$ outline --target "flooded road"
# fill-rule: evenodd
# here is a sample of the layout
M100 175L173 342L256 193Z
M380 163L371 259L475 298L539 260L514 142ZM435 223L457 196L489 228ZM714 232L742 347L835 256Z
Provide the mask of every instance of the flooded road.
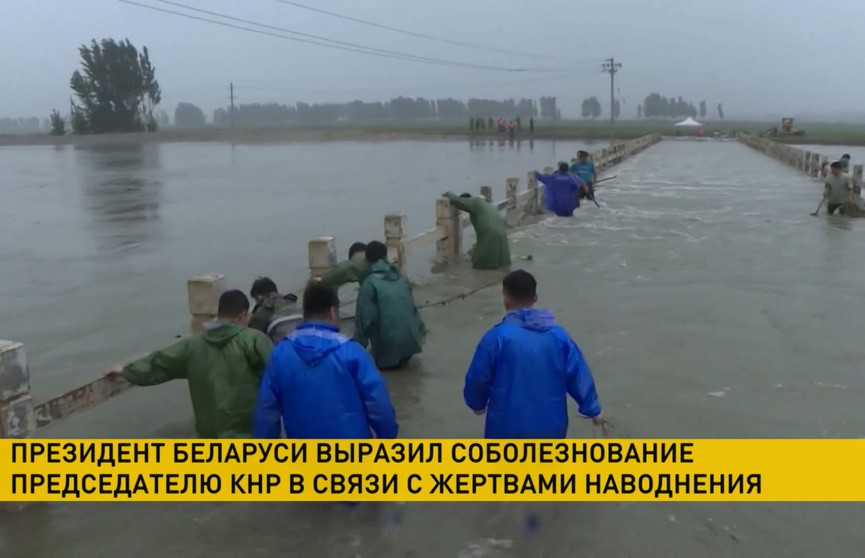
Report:
M188 277L213 272L224 273L232 286L247 292L255 276L270 275L286 292L301 288L307 276L307 240L323 235L336 236L339 258L344 258L351 243L383 237L383 217L390 212L405 213L410 236L434 227L435 198L445 190L478 192L481 185L492 185L495 199L505 198L505 178L518 175L525 188L525 172L572 155L588 144L572 142L416 142L339 142L320 144L233 145L212 143L119 145L112 147L12 147L0 149L0 200L0 337L25 342L34 376L33 394L40 401L90 380L110 363L140 354L172 340L177 333L187 333L189 319L185 288ZM419 272L430 268L421 260Z
M621 437L862 437L865 429L861 303L865 273L865 220L808 216L819 199L820 184L744 146L726 142L665 141L611 171L619 177L597 192L602 208L583 208L574 219L548 218L512 236L514 258L533 256L531 261L514 260L537 276L542 306L551 308L579 343L593 368L602 404ZM35 506L0 523L0 556L81 557L121 555L131 557L264 557L275 556L508 558L512 557L725 556L860 556L865 543L865 506L858 504L478 504L363 505L351 513L325 504L63 504ZM404 438L481 436L483 425L462 403L462 378L477 339L502 313L499 288L488 288L462 301L423 311L431 334L423 355L410 371L387 375ZM61 437L173 437L193 435L186 385L177 383L154 388L138 389L53 428L47 435ZM417 293L422 299L449 282L480 284L498 276L461 268L427 282ZM512 154L495 158L502 177L533 165ZM180 292L161 291L183 303L183 275L162 283ZM444 170L417 211L423 213L451 171ZM583 421L572 422L571 437L593 437L594 431ZM527 510L540 516L538 531L529 534L524 527ZM117 316L114 325L134 336L136 320ZM117 295L110 282L96 297L103 304ZM371 211L370 227L376 227L386 208ZM830 462L808 483L833 472Z

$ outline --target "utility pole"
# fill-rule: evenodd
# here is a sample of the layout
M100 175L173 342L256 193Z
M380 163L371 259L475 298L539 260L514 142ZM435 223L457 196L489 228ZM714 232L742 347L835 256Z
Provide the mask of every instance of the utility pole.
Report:
M230 85L230 126L233 131L235 124L235 113L234 96L234 92L233 81Z
M623 65L620 63L616 63L614 58L611 58L602 64L602 71L610 74L611 78L610 103L610 115L611 137L611 143L613 139L613 129L615 113L615 87L614 83L615 75Z

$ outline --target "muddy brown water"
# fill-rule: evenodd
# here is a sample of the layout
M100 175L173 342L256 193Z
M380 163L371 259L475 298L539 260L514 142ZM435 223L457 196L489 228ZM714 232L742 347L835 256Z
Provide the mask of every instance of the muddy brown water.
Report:
M597 192L602 208L583 208L574 219L547 218L512 235L516 262L538 276L542 306L550 307L581 346L592 367L604 407L621 437L863 437L865 426L861 303L865 270L865 222L809 216L819 184L744 146L727 142L666 141L614 169L619 178ZM327 504L62 504L41 504L0 520L0 555L62 557L120 556L211 557L250 556L418 557L613 556L860 556L865 545L865 506L858 504L581 503L577 504L364 504L352 512ZM53 243L35 233L17 235L18 265L30 267L35 285L11 290L4 279L23 273L3 264L3 330L30 331L29 345L67 351L108 330L121 330L107 348L92 348L94 360L130 354L129 340L139 340L143 350L165 334L165 322L183 321L183 282L191 269L220 264L226 250L240 252L237 268L218 267L235 278L253 275L242 266L275 250L247 254L252 237L267 246L288 236L297 240L280 247L273 268L291 275L290 263L301 257L311 228L291 233L292 221L255 220L249 208L256 207L271 217L294 206L276 206L280 164L266 165L259 148L289 159L278 147L256 147L236 160L258 161L261 178L242 192L217 179L237 173L229 163L210 173L213 146L179 146L183 154L159 155L178 185L161 191L159 217L118 223L88 207L80 187L70 188L65 204L58 203L46 226L65 231ZM474 437L482 434L482 422L461 403L462 377L478 337L502 315L500 292L493 286L462 301L423 311L431 332L424 354L410 370L387 375L404 437ZM453 175L474 186L515 175L559 156L537 151L470 151L465 144L307 146L299 158L343 165L397 152L439 159L414 175L434 177L423 197L406 194L399 200L418 231L428 227L431 201ZM133 391L46 431L52 437L184 437L193 434L186 386L178 383ZM477 273L463 267L423 282L419 298L446 293L452 284L480 284L497 278L496 273ZM350 221L363 212L343 210L325 232L374 235L388 206L380 201L363 225ZM233 208L208 225L189 215L211 183L220 184L221 207ZM39 188L18 189L25 211L2 210L4 224L41 206ZM74 176L73 155L66 153L34 175L51 170L58 178ZM570 436L593 437L591 426L575 418ZM387 192L397 188L377 174L364 183ZM540 517L538 530L527 533L524 520L529 511ZM180 253L196 247L205 255L186 263ZM218 246L204 239L243 230ZM424 181L411 178L405 164L399 188ZM123 233L137 238L130 247L116 247ZM828 463L806 483L833 472ZM91 248L76 255L72 256L74 242ZM43 339L69 330L71 338ZM454 170L457 161L469 161L463 172ZM66 305L51 311L51 303L67 299ZM63 281L65 262L74 281ZM41 369L34 370L34 384L43 380ZM75 380L76 366L62 373ZM325 179L309 174L302 183Z

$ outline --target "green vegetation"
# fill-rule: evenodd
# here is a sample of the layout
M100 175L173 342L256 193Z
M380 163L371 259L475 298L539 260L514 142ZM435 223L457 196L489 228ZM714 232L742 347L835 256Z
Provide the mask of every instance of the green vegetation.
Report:
M141 53L127 40L119 43L112 39L104 39L100 42L93 40L90 46L82 45L80 49L82 71L75 70L69 84L80 104L72 104L72 127L75 134L123 132L156 131L157 122L153 115L153 109L161 101L161 89L155 78L155 69L150 63L148 49L144 47Z
M50 116L51 130L51 135L57 136L61 136L65 135L66 131L65 126L65 121L56 109L52 111Z

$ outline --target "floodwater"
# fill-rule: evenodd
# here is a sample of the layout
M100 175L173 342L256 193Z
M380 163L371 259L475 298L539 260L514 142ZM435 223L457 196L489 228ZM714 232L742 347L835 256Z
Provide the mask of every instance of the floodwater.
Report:
M307 241L318 236L335 236L339 258L344 258L351 243L382 238L386 213L405 213L410 237L435 225L435 199L444 191L479 193L480 185L492 185L495 199L505 198L505 178L517 175L525 188L526 172L572 156L585 142L484 142L476 144L465 142L342 142L322 144L236 145L208 143L143 144L96 148L56 147L0 148L0 197L0 337L26 343L34 378L33 393L40 401L94 378L111 363L141 354L189 330L186 279L211 272L223 273L233 287L247 292L255 276L270 275L286 293L300 289L308 273ZM430 265L420 260L412 268L428 274Z
M865 273L865 220L809 216L820 184L744 146L729 142L665 141L610 171L619 177L597 191L602 208L585 207L572 219L549 218L513 233L512 242L516 262L538 276L541 304L551 308L581 346L592 367L605 411L623 438L704 437L862 437L865 432L862 323L858 315ZM0 523L0 556L258 557L283 556L461 558L671 556L861 556L865 543L865 506L858 504L583 503L579 504L364 504L351 513L328 504L59 504L35 506ZM462 376L478 337L501 316L500 291L491 287L461 301L423 311L431 333L424 353L411 370L387 375L404 438L480 436L483 423L461 403ZM138 389L53 428L48 435L62 437L173 437L193 434L186 387L177 384ZM426 144L423 157L454 158L441 163L427 199L417 204L419 213L453 176L470 176L473 185L490 176L523 175L526 166L545 164L553 155L536 151L533 159L507 150L493 155L468 152L466 145ZM435 292L444 283L483 283L498 276L462 268L429 282L420 291ZM120 266L105 258L111 280L93 299L101 304L113 302ZM214 250L200 236L185 240L167 224L159 241ZM305 156L320 148L343 162L353 147L309 146ZM366 154L417 148L398 144L356 147ZM571 437L593 437L592 428L583 421L572 423ZM182 217L192 202L162 205L167 213ZM168 282L181 293L164 292L182 303L183 273ZM527 510L539 516L537 530L524 529ZM478 170L453 170L457 160L474 160ZM136 320L117 316L114 327L136 329ZM833 473L829 463L805 483ZM219 214L236 227L240 219L229 211ZM183 199L184 193L163 194L166 199ZM405 194L403 207L411 211L412 198ZM371 209L376 219L389 208ZM183 146L204 153L212 147ZM184 168L181 158L171 168Z

